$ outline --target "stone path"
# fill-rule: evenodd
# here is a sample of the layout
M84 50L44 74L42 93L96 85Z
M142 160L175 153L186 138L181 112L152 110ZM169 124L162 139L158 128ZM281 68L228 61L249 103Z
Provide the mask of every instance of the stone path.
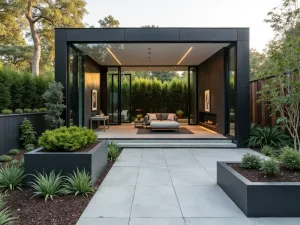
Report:
M130 149L128 148L123 150L119 158L112 168L102 184L83 213L77 225L300 225L300 218L247 218L240 210L227 196L216 183L216 161L239 161L243 154L254 151L247 149Z

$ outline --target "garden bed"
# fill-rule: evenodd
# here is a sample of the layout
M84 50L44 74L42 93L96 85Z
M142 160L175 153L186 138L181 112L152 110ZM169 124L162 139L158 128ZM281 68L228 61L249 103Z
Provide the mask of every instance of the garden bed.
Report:
M300 196L300 182L292 182L292 178L298 180L298 175L291 176L291 173L295 173L299 174L299 171L295 172L289 172L287 177L284 178L286 182L276 182L275 178L265 178L263 174L259 171L250 170L245 173L244 169L238 168L238 162L217 162L217 183L239 208L249 217L300 217L300 211L298 207L299 202L297 196ZM286 170L282 168L281 173L286 173ZM259 182L252 182L251 179L256 180ZM277 179L283 179L282 177Z
M241 168L239 163L235 163L237 164L228 164L229 166L246 178L252 182L300 182L300 171L298 170L290 170L282 166L280 168L280 172L274 176L267 176L261 171L254 169L245 169Z
M99 176L105 168L107 163L107 141L103 141L97 143L93 148L87 147L88 151L84 149L80 151L68 152L57 152L53 151L49 152L44 150L43 148L39 148L27 153L24 155L25 165L25 174L45 173L49 173L52 171L61 172L62 176L73 172L77 167L80 171L84 169L91 175L93 184L94 184ZM27 183L33 180L33 176L26 176L25 181Z
M7 193L7 197L5 199L6 205L17 219L13 224L20 225L26 224L37 225L44 224L67 225L75 225L80 217L80 216L87 206L93 195L89 195L88 197L80 196L69 195L63 196L56 196L53 201L49 199L46 203L43 198L36 197L32 198L33 194L33 189L24 189L22 190L17 190ZM112 166L113 162L107 163L107 165L102 174L99 176L94 185L95 189L99 187Z

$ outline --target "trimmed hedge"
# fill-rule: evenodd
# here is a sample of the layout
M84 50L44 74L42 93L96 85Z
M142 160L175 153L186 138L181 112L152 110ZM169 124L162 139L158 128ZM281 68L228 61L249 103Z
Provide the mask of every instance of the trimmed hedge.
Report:
M174 78L170 81L165 81L163 82L155 78L154 79L136 78L132 81L132 104L133 116L135 116L135 109L142 109L142 113L144 114L148 112L175 112L180 109L184 111L184 112L188 112L188 83L187 79ZM122 108L124 109L128 108L129 97L129 80L124 79L122 82L122 88L121 92L122 100ZM116 91L117 86L112 87L110 82L109 87L110 91L113 87Z
M54 79L52 75L47 74L38 76L32 76L30 72L17 72L5 67L0 69L0 112L4 109L10 109L14 111L17 109L23 109L27 108L31 109L36 108L40 108L44 107L44 100L42 99L42 95L46 90L50 82Z

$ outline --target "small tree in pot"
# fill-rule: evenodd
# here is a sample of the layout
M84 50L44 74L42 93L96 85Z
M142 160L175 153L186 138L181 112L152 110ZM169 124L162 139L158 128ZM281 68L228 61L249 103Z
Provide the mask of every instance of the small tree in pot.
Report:
M45 119L48 121L50 129L54 129L60 127L64 124L64 120L61 117L61 115L66 106L63 104L64 98L63 92L63 88L62 84L54 81L49 84L48 90L44 93L43 98L45 102L45 105L49 112L45 115Z
M180 120L181 118L182 120L184 112L181 110L178 110L177 109L176 114Z

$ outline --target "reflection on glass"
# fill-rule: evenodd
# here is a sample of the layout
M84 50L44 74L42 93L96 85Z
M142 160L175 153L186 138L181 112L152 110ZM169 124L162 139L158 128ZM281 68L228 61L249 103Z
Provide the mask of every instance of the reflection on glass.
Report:
M189 97L190 101L189 110L189 124L197 124L197 115L198 111L197 106L197 67L190 67L189 70Z
M120 124L119 115L120 114L119 107L119 82L118 67L109 67L108 70L107 75L108 89L107 87L108 93L108 106L107 104L108 109L108 113L109 119L111 124Z
M82 55L79 51L70 47L69 62L69 89L70 99L69 124L70 126L75 125L82 127L83 125L83 81L82 60L83 60Z
M231 136L235 136L235 105L236 107L235 100L235 84L236 66L236 62L235 47L232 47L229 51L229 68L228 87L228 106L229 114L228 112L229 119L228 117L229 125L229 133Z
M121 122L131 122L131 100L130 102L131 95L130 90L131 92L131 74L122 74L121 77Z

